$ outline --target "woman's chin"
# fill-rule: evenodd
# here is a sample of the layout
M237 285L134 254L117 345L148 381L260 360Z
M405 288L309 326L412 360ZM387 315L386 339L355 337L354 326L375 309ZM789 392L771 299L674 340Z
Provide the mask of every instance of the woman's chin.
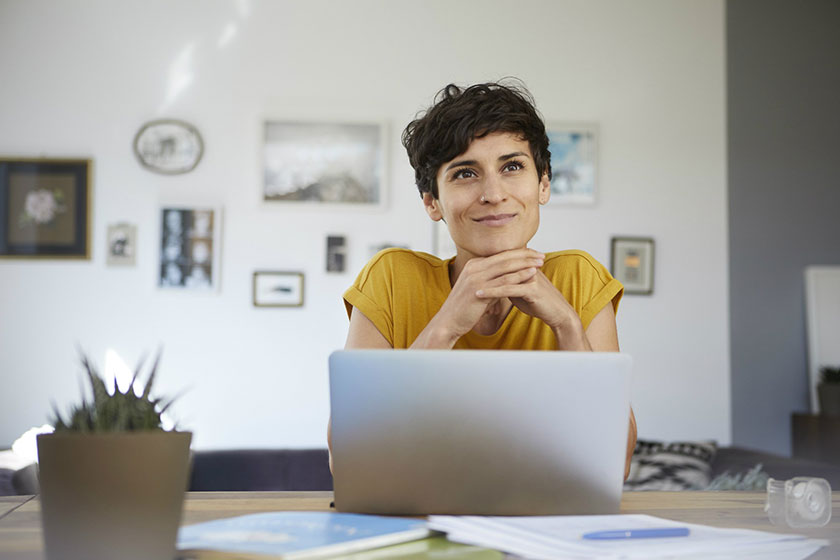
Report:
M458 247L458 254L463 254L470 257L488 257L510 250L525 248L527 244L499 243L495 243L471 247Z

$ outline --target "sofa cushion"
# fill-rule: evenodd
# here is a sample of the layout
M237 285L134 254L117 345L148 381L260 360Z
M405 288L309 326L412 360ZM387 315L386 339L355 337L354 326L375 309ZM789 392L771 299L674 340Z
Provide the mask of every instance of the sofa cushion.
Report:
M716 452L716 444L712 441L700 441L666 442L638 440L631 461L630 474L624 486L624 490L693 490L705 488L710 483L711 469L711 462Z

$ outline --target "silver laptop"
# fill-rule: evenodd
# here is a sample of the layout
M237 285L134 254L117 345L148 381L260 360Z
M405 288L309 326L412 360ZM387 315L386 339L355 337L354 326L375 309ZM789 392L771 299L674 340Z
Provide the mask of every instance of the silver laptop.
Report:
M628 427L632 360L627 354L579 352L428 350L352 350L334 352L329 358L335 504L338 511L408 515L445 514L508 515L597 514L618 513L622 489Z

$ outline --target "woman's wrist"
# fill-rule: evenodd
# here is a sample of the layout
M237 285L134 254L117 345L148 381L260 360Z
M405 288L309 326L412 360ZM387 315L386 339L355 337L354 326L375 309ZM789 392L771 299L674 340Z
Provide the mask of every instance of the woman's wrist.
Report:
M551 326L553 332L555 336L560 350L577 350L582 351L591 350L590 346L581 322L578 316L575 313L574 316L565 318L556 324Z
M411 346L411 348L418 349L451 349L462 335L459 334L446 325L435 316L427 325Z

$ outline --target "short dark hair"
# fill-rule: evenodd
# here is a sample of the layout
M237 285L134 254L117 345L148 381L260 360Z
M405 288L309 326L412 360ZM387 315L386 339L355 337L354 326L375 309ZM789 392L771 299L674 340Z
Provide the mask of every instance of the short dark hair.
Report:
M454 84L449 84L437 93L433 105L407 125L402 134L402 143L408 153L409 161L415 171L416 184L421 196L428 191L436 200L438 196L437 174L441 165L466 151L473 140L497 132L517 133L528 142L539 178L544 174L551 178L549 143L544 123L535 106L533 97L520 81L511 79L514 83L489 82L462 88Z

